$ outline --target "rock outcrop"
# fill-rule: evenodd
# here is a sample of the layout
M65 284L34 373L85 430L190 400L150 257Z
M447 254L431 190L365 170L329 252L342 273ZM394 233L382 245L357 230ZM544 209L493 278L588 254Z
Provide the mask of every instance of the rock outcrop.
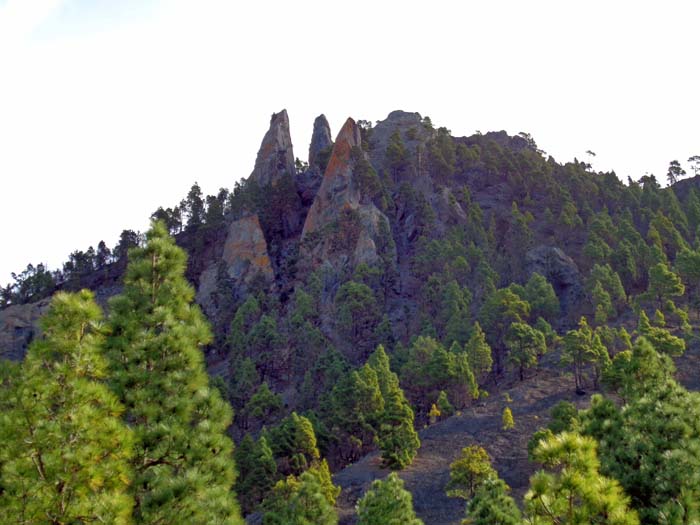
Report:
M220 260L212 262L200 275L196 299L208 315L214 316L217 308L217 297L221 280L225 279L233 281L238 289L244 290L255 279L261 277L270 283L274 278L274 274L265 238L257 215L250 215L234 221L230 224Z
M260 274L267 279L271 280L274 276L267 248L267 244L257 215L252 215L240 219L231 223L225 243L222 258L227 267L227 273L233 279L245 282L249 282L256 274Z
M15 360L20 360L24 357L27 347L39 332L38 321L48 308L51 299L45 299L34 303L18 305L12 305L0 311L0 358Z
M370 142L371 146L370 160L377 171L386 166L386 152L392 136L397 131L400 135L403 143L406 148L410 160L409 164L401 175L401 180L410 180L412 184L416 179L429 179L429 177L417 177L425 166L421 161L424 155L418 154L419 146L423 147L433 132L422 125L422 116L418 113L397 110L390 113L385 120L379 121L372 130Z
M272 115L269 129L265 135L258 153L253 171L249 177L261 186L276 185L285 174L293 176L295 172L295 161L291 139L289 121L286 109Z
M330 128L326 118L323 114L315 118L311 142L309 148L308 167L305 171L298 172L295 180L299 195L303 206L307 207L311 205L318 191L322 181L324 171L329 159L333 144L330 132Z
M563 317L569 317L570 312L576 310L578 304L585 298L585 294L582 277L576 263L560 249L550 246L540 245L527 252L525 263L527 274L538 273L544 276L552 285L560 301Z
M258 210L266 237L272 243L276 240L289 238L299 233L303 219L302 204L296 180L296 167L290 133L289 119L285 109L280 112L272 115L269 128L263 139L256 160L255 166L248 180L254 182L267 194L270 205L267 210Z
M359 185L353 179L355 162L352 158L352 149L361 147L361 139L360 130L353 119L349 118L339 132L319 190L306 218L302 234L302 239L337 218L338 212L347 208L353 209L359 207L360 197Z
M312 267L326 263L338 269L348 265L352 267L360 263L374 264L385 250L395 251L391 237L388 218L367 197L362 195L361 186L356 173L359 164L363 164L363 169L370 169L366 155L361 149L361 133L354 120L349 118L338 134L319 190L307 215L302 234L302 253L307 256ZM395 252L388 256L395 259Z
M319 154L329 150L333 145L330 127L325 115L322 114L315 119L313 129L312 137L309 149L308 163L310 167L315 167L320 159L318 158Z

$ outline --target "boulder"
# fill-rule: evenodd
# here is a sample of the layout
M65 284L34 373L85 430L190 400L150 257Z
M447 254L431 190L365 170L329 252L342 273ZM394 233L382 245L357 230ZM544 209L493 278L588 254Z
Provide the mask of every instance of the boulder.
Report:
M525 262L527 274L538 273L545 277L551 284L560 301L563 317L568 317L577 310L577 306L585 299L585 293L582 276L575 262L559 248L544 245L540 245L527 252Z

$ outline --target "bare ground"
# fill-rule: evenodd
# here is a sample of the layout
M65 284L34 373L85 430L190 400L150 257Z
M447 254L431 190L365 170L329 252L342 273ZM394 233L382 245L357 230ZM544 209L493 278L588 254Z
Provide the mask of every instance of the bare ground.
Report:
M548 356L542 367L524 381L500 385L497 393L458 414L420 431L421 447L412 465L399 473L412 495L416 512L426 525L458 525L464 515L464 501L447 497L444 490L449 478L449 464L456 459L463 447L473 444L483 446L489 453L500 476L508 483L517 502L521 500L528 486L529 478L538 467L527 460L527 443L534 431L548 423L550 409L560 401L571 401L583 409L591 396L577 396L574 391L573 378L555 365L553 356ZM381 467L379 454L375 452L337 473L333 480L343 488L338 503L341 525L353 524L356 503L374 480L384 478L390 471ZM700 389L700 349L697 343L677 362L679 380L688 388L695 390ZM516 425L514 430L505 431L501 429L502 410L507 404L511 407ZM512 403L506 403L502 392L507 392L512 399Z

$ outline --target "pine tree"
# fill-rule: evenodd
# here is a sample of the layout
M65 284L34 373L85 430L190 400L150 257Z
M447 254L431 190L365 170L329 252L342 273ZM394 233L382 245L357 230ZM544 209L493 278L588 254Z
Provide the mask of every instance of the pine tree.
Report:
M530 315L530 305L509 288L504 288L498 290L489 296L482 307L479 315L479 319L487 336L487 340L492 348L496 375L503 371L503 360L505 344L505 337L511 324L517 322L523 322Z
M655 350L663 354L675 357L681 356L685 352L686 344L684 340L671 334L669 331L662 326L652 326L649 321L648 317L644 311L641 311L637 330L638 335L645 337L651 343Z
M666 300L670 300L674 297L683 295L685 292L685 288L678 275L671 271L665 263L659 262L649 268L649 285L646 294L649 298L656 299L658 307L661 308Z
M440 410L439 409L435 403L434 402L431 406L430 410L428 413L429 420L431 425L436 423L441 414Z
M450 479L446 487L447 496L451 497L460 498L468 501L473 497L478 486L489 478L498 477L491 465L491 460L486 450L478 446L470 446L462 449L460 455L455 461L450 464Z
M560 303L552 286L545 277L535 272L530 277L524 288L525 295L523 298L531 305L531 318L542 317L550 321L558 316L560 311Z
M439 393L436 404L440 412L443 416L448 417L454 414L454 407L450 402L448 396L442 389Z
M700 500L700 456L697 452L700 448L700 395L686 390L669 378L661 384L657 377L640 381L638 397L631 399L621 410L613 402L598 396L592 400L591 407L583 416L584 432L598 441L600 458L606 475L618 480L632 500L632 506L639 512L642 523L683 525L700 522L700 510L697 505Z
M384 465L394 469L401 469L411 464L420 446L420 441L417 433L414 428L414 413L400 389L394 389L389 392L385 400L385 407L379 433L379 444Z
M510 362L517 366L520 380L523 381L525 369L537 365L537 356L546 353L546 346L544 336L541 332L529 326L528 324L516 322L511 324L505 339L506 345L510 351L508 358Z
M472 334L465 347L471 368L476 378L477 382L483 381L485 376L491 371L493 363L491 349L486 340L485 335L478 322L475 322L473 327Z
M506 406L502 413L502 429L507 431L513 429L515 426L515 424L512 412L510 408Z
M271 390L267 382L263 382L246 404L241 413L243 420L243 427L247 429L249 422L249 418L253 418L259 421L266 419L277 412L282 408L282 401L280 396Z
M336 488L331 484L332 489L329 493L328 480L324 471L317 469L310 469L297 478L290 476L276 484L270 496L264 503L263 525L336 525L338 521L338 516L333 506L334 500L338 493Z
M376 373L379 386L382 396L387 396L390 391L399 388L399 381L397 375L391 370L389 358L383 346L379 344L375 351L369 356L367 363Z
M272 451L265 436L261 436L256 443L250 435L246 434L236 450L235 456L239 472L240 480L236 487L244 513L249 514L263 500L272 488L278 478L277 467Z
M130 524L133 500L128 491L131 479L130 464L133 435L119 418L124 408L102 382L106 373L106 362L101 352L102 337L100 327L102 313L94 301L92 293L84 290L76 294L57 293L52 299L50 308L42 320L43 338L32 344L21 369L9 385L0 384L6 390L2 393L0 423L0 513L3 523L51 524L96 523Z
M361 369L352 371L341 378L334 386L326 409L328 424L331 429L339 435L339 454L345 461L353 461L359 457L366 447L373 443L378 431L379 421L384 410L384 400L381 393L376 371L366 363Z
M564 336L561 360L562 365L573 365L574 370L575 386L577 392L582 392L584 383L584 367L588 364L594 364L596 372L595 378L597 382L599 376L610 360L607 350L603 345L598 335L589 326L585 317L581 317L578 330L571 330Z
M571 432L564 432L540 441L533 454L534 458L552 472L540 471L530 479L530 489L525 496L525 508L528 521L544 525L575 525L583 523L594 523L604 525L639 525L639 519L636 512L629 507L629 501L617 481L603 476L599 472L600 466L596 452L596 444L593 439Z
M304 471L308 469L311 464L321 458L317 445L317 441L313 426L310 420L303 416L299 416L295 411L290 416L286 417L281 423L269 431L270 446L276 459L280 470L283 475L299 475Z
M505 482L497 477L489 477L477 486L473 499L469 501L467 509L467 519L461 523L472 525L522 525L522 520L520 510L513 499L508 493L510 489Z
M360 500L357 505L358 525L423 525L423 521L416 517L413 507L411 494L405 490L403 481L396 473L392 473L384 480L376 480L372 483L371 487Z
M239 410L243 408L248 400L252 397L260 384L260 378L253 360L248 357L242 360L239 360L233 371L232 379L230 385L230 397L235 410Z
M610 295L603 287L599 280L596 283L591 293L591 297L595 310L594 320L597 325L603 325L610 319L615 317L616 313L615 309L613 307Z
M197 523L240 524L239 512L231 491L235 473L232 457L232 443L225 433L232 419L230 407L221 399L217 389L209 387L200 347L212 340L209 327L198 307L192 304L194 291L184 278L186 255L175 243L162 223L154 223L148 233L146 247L130 250L123 292L112 300L109 324L111 335L107 341L111 386L126 407L126 420L135 432L135 455L131 462L135 474L131 490L136 503L134 514L136 522L145 524L166 523L173 525Z

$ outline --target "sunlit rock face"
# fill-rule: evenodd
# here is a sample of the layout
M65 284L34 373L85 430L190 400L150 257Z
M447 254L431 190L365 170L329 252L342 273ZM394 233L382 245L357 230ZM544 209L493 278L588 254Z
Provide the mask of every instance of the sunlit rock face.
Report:
M216 307L215 300L222 278L232 280L239 286L244 287L260 276L270 283L274 280L274 274L265 238L257 215L250 215L234 221L229 225L221 259L210 264L200 275L196 300L209 315L215 315Z
M285 174L293 176L295 172L295 162L290 132L289 118L285 109L272 115L269 128L263 139L258 153L253 171L249 177L261 186L276 185Z
M361 186L356 175L356 169L360 161L367 161L366 155L361 149L361 136L359 128L353 119L349 118L341 129L337 137L320 186L305 221L301 241L302 253L308 257L307 262L312 269L322 264L330 265L337 270L347 266L354 267L361 263L371 264L377 262L383 249L387 248L383 239L390 237L388 219L367 197L362 195Z

